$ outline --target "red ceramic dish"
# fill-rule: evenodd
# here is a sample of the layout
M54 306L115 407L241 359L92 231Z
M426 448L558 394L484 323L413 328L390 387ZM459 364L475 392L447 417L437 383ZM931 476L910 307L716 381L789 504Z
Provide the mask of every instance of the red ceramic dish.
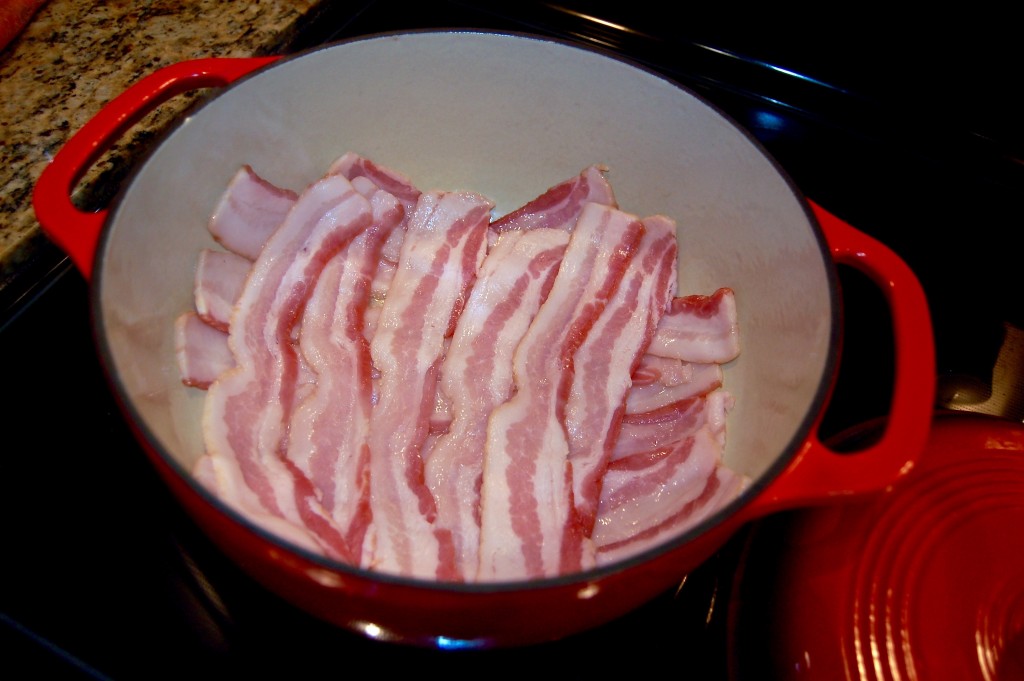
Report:
M854 503L802 511L764 521L750 538L748 559L739 578L731 618L734 629L731 656L745 679L760 665L767 678L819 680L841 679L1008 680L1024 677L1024 424L983 416L947 412L937 417L919 468L899 486ZM877 430L870 428L853 436L858 439Z
M928 434L934 391L934 352L927 303L913 272L887 248L806 200L748 135L692 93L633 65L593 51L536 37L472 32L425 32L361 38L285 59L199 60L161 69L119 97L68 142L38 181L33 200L41 225L92 283L96 342L110 383L141 443L181 502L224 551L269 588L327 621L382 639L463 647L520 644L548 640L602 624L665 591L724 542L742 523L771 512L885 488L912 468ZM504 213L593 162L608 164L619 203L638 213L671 215L681 224L680 290L709 291L728 284L741 300L742 357L726 367L726 384L737 400L729 421L725 462L751 479L750 488L705 522L656 548L604 568L545 580L492 584L448 584L383 575L323 559L255 527L211 495L190 475L202 448L198 397L181 384L175 364L171 321L190 304L195 253L215 245L205 226L220 193L241 164L249 164L280 186L302 186L346 151L356 151L405 173L424 187L468 187L493 198ZM835 378L842 329L836 263L860 269L883 290L892 310L897 365L891 424L880 441L853 457L839 456L817 438L817 428ZM167 135L138 169L114 205L100 213L81 213L68 200L77 180L124 129L170 96L196 87L224 88Z

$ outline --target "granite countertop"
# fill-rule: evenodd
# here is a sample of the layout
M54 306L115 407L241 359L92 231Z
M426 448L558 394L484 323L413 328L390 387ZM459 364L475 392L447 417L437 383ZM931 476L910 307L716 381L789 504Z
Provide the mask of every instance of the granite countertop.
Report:
M107 2L103 0L49 0L25 28L0 54L0 186L0 292L14 287L19 277L47 252L53 257L54 248L38 226L32 206L32 190L43 168L64 143L109 101L143 76L172 63L199 57L242 57L277 53L292 40L302 22L317 6L320 0L251 0L243 3L226 0L149 0L141 2ZM143 119L88 172L73 199L82 209L102 209L115 191L117 184L154 136L192 103L199 94L177 96Z

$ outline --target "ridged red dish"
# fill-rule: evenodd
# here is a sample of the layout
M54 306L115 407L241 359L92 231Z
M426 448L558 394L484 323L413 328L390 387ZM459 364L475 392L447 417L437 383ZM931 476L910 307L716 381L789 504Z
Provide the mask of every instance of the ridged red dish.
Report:
M853 503L798 511L765 520L751 535L732 610L732 654L738 678L749 678L758 666L771 678L818 680L825 679L1010 680L1024 677L1024 423L953 411L938 415L919 466L900 486ZM847 442L858 442L876 433L878 424L848 435Z

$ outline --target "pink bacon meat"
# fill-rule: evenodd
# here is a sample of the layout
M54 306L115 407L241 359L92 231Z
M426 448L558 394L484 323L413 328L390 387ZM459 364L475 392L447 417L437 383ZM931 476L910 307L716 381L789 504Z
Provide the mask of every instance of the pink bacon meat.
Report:
M614 461L636 455L648 455L672 446L685 437L689 436L708 423L708 414L707 401L703 395L679 401L664 407L641 414L625 414L622 419L620 430L610 458Z
M310 291L327 261L372 223L371 205L341 176L328 176L315 183L306 190L260 252L241 295L232 321L229 341L236 365L211 385L205 403L203 431L212 470L222 496L255 518L268 515L280 517L307 531L327 555L351 562L356 559L321 504L311 483L286 457L287 425L295 400L300 366L292 336Z
M685 369L682 361L669 358L658 357L648 353L643 356L632 377L632 387L642 387L658 383L669 386L678 384L686 380Z
M231 252L208 249L204 249L199 255L196 272L194 291L195 306L197 313L202 320L214 327L224 331L228 331L232 311L243 289L252 264L249 259Z
M576 353L573 361L574 375L566 410L565 423L568 439L575 508L585 533L590 534L597 511L602 479L619 431L626 395L631 385L631 376L638 365L659 321L675 291L677 253L676 226L673 220L658 216L644 220L645 232L616 292Z
M351 180L357 177L364 177L370 180L379 188L387 192L400 201L403 206L405 213L411 215L422 193L407 176L397 171L378 164L367 158L353 152L347 152L332 163L327 174L339 174Z
M638 385L634 383L626 397L626 414L636 414L649 412L686 399L704 395L722 386L723 378L722 366L713 363L703 364L670 360L678 365L678 371L660 375L654 382Z
M369 497L369 448L367 440L372 409L372 370L369 343L363 333L365 311L370 298L370 286L379 263L381 249L393 230L400 225L405 212L398 200L365 178L352 179L353 186L370 201L373 211L373 224L356 237L348 247L327 263L305 308L299 341L303 356L315 377L310 393L296 408L291 419L288 448L288 456L319 490L324 508L332 515L353 556L361 557L364 537L371 520Z
M478 561L480 489L488 418L492 410L507 400L513 391L512 359L515 349L548 293L569 238L568 231L541 228L525 232L509 232L502 236L486 257L465 309L459 319L452 341L441 368L440 400L452 416L447 431L439 436L425 455L426 480L437 507L436 526L450 531L454 544L455 564L450 571L458 580L475 579Z
M382 309L370 350L379 375L377 404L374 409L369 435L371 457L372 567L383 571L428 578L447 578L438 571L452 564L451 534L435 531L436 506L424 479L422 452L429 430L430 416L434 410L437 379L446 337L450 334L485 253L488 222L493 203L477 194L449 192L423 193L408 224L394 281Z
M392 195L402 203L406 215L412 215L421 193L408 177L399 172L376 163L371 160L353 152L347 152L335 161L329 168L329 174L340 174L352 181L355 177L364 177L372 181L376 186ZM382 260L393 265L398 262L404 230L393 230L382 250ZM378 277L385 276L387 282L393 274L393 268L382 268L378 273Z
M175 349L180 374L185 385L202 389L206 389L225 371L234 366L234 359L229 347L227 333L208 324L193 312L185 312L175 320Z
M625 544L676 520L677 516L685 512L689 503L698 498L718 465L719 445L707 427L701 427L692 434L661 449L616 460L609 466L604 478L600 508L592 537L600 552L611 547L622 548Z
M676 503L674 512L660 522L648 523L644 529L634 531L630 537L602 544L598 547L597 558L598 565L607 565L652 548L692 528L722 508L741 493L749 483L748 479L724 465L717 465L694 498L682 503ZM699 438L695 438L691 449L700 449L708 446L706 433ZM660 502L661 497L653 498L649 496L640 496L634 510L642 503ZM628 520L624 513L615 521L620 523ZM695 456L705 456L699 450ZM687 497L680 495L675 502ZM687 491L691 495L694 489L690 487Z
M245 165L235 174L221 198L209 223L208 228L213 237L228 250L254 261L269 237L279 227L297 199L297 193L277 187L256 174L250 166Z
M747 479L722 465L721 454L725 444L725 417L733 402L730 394L720 388L704 396L692 398L650 414L625 418L621 437L603 482L598 517L593 534L598 564L606 564L651 547L694 526L734 497L747 483Z
M585 203L597 203L613 207L618 207L611 187L604 176L606 170L603 166L593 165L583 170L578 176L571 178L552 187L544 193L521 207L492 222L490 228L499 233L523 229L546 228L572 230Z
M569 451L564 422L564 412L572 374L573 356L615 291L644 230L641 221L634 216L600 204L586 204L574 228L553 287L515 353L513 368L516 394L492 413L488 428L481 502L480 580L509 580L550 576L589 567L590 554L580 527L575 521Z
M721 288L710 295L692 295L676 298L672 303L670 310L663 318L649 348L651 354L692 362L724 364L737 357L740 349L737 314L734 292L728 288Z

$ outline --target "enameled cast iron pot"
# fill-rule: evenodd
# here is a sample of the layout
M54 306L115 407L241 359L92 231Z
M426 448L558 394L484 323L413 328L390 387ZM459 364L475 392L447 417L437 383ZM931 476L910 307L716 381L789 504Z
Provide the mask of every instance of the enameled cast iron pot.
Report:
M34 197L39 222L91 282L96 342L111 385L147 454L190 514L224 551L268 588L320 618L378 638L419 644L514 645L553 639L605 623L663 592L712 554L741 524L781 508L815 504L887 487L911 469L928 436L934 390L934 349L926 300L913 272L887 248L805 200L775 163L744 131L692 93L642 68L598 52L531 36L445 30L373 36L316 49L291 58L205 59L165 67L125 91L70 140L40 177ZM620 206L638 215L667 214L680 224L680 293L706 293L728 285L737 295L742 352L725 370L725 386L737 400L727 426L726 462L753 481L745 493L697 527L656 549L607 568L535 582L488 585L450 585L392 577L356 569L312 555L254 527L207 493L189 474L202 449L200 413L204 393L181 385L174 354L173 319L189 307L197 252L214 246L206 222L232 175L245 163L277 185L299 190L348 150L407 174L420 188L471 189L496 200L498 212L508 211L593 163L605 163ZM895 322L896 374L889 426L879 443L852 456L833 453L816 436L840 360L841 319L836 262L856 267L883 289ZM109 210L85 214L71 205L70 193L89 167L127 128L172 95L204 87L223 88L174 128L139 167Z

